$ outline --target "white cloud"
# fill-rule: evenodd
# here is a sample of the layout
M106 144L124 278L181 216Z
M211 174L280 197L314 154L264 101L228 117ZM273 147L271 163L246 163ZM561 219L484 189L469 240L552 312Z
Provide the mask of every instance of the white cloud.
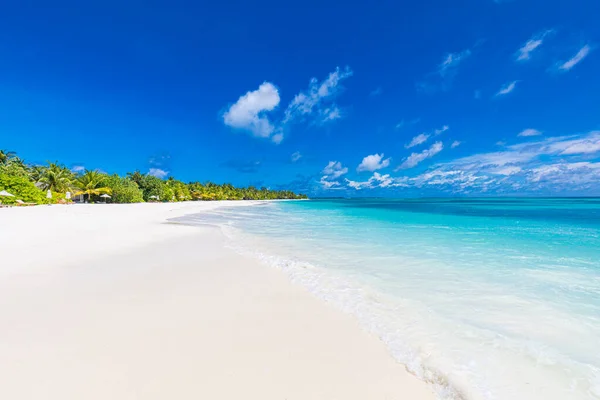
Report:
M451 147L452 149L457 147L461 145L461 142L456 140L452 142Z
M404 146L404 147L408 149L417 146L426 142L432 135L436 136L441 134L445 132L449 129L449 125L444 125L442 128L436 129L431 133L422 133L412 138L410 142Z
M332 106L331 108L327 108L321 111L320 110L321 117L322 115L321 122L333 121L342 117L340 109L336 106Z
M559 154L562 155L572 155L591 154L595 153L600 152L600 131L591 132L587 137L579 139L569 140L557 143L551 146L552 149L556 149L561 150Z
M470 49L463 50L465 51L454 53L448 53L445 57L442 63L439 65L438 70L439 74L443 77L447 75L450 72L456 69L459 65L462 62L472 54Z
M576 65L580 62L590 53L591 49L590 45L585 45L578 51L576 55L575 55L569 60L565 62L558 67L560 71L568 71L570 70Z
M448 125L444 125L443 127L439 129L435 129L434 133L436 136L441 134L442 133L446 132L449 128L449 126Z
M535 168L529 171L528 181L534 182L547 181L551 183L560 183L576 185L597 183L600 178L600 162L578 162L574 163L559 163L546 165Z
M404 147L408 149L424 143L427 141L430 136L429 134L422 133L412 138L412 140L407 144Z
M497 141L495 144L498 146L505 146L506 144L506 142L504 141Z
M588 195L600 194L600 162L597 158L600 154L600 131L592 131L584 134L547 138L532 142L525 142L506 146L503 151L477 154L442 163L434 164L431 170L413 177L406 176L396 177L374 173L372 177L365 181L354 181L346 179L344 184L335 188L353 188L357 190L400 186L412 188L429 188L463 194L491 192L500 193L550 193L561 194L578 193ZM409 168L436 154L443 148L441 142L437 142L431 148L420 153L413 153L398 169Z
M327 166L323 169L322 173L329 179L336 179L344 175L348 172L348 168L343 166L340 161L330 161Z
M283 123L287 123L305 118L316 111L321 117L320 121L323 122L338 119L341 115L338 107L334 105L330 107L325 107L324 103L332 99L340 90L340 82L352 76L353 72L347 67L341 71L339 67L322 82L320 82L315 78L311 78L308 90L297 94L288 106L285 112Z
M361 163L357 168L357 172L368 171L372 172L374 171L388 167L390 163L390 158L386 159L383 159L384 155L383 153L381 154L377 154L371 155L364 157Z
M426 159L430 158L442 151L443 147L443 143L438 141L433 144L429 149L424 150L419 153L413 153L406 159L404 161L396 170L403 169L411 168L415 166Z
M148 174L149 175L154 176L158 178L163 179L168 175L168 171L158 168L150 168Z
M295 163L295 162L299 161L302 157L302 155L298 150L291 155L291 161Z
M535 129L533 129L529 128L531 129L526 129L521 132L516 136L521 137L526 137L539 136L543 133Z
M518 173L522 171L522 168L517 166L506 166L508 167L503 167L495 169L491 169L489 172L493 174L499 175L503 175L508 176Z
M517 192L526 193L578 193L592 195L600 193L600 162L596 158L600 153L600 131L594 131L584 134L547 138L533 142L527 142L506 146L504 151L476 154L471 156L433 165L432 169L414 177L406 176L394 177L375 172L367 181L353 181L348 179L334 182L325 175L322 179L329 186L336 189L353 188L357 190L392 187L428 188L462 194L491 192L512 194ZM419 153L413 153L398 169L409 168L438 153L443 147L441 142L436 142L431 148ZM327 166L334 170L344 169L340 164L332 162Z
M518 82L519 81L512 81L512 82L505 84L496 94L496 96L499 96L508 94L512 92L515 88Z
M516 56L517 61L525 61L530 59L531 53L537 49L542 45L545 37L554 32L551 30L547 30L542 32L535 35L522 46L517 52Z
M446 171L438 169L436 170L430 171L409 179L411 184L417 187L432 186L453 186L461 190L476 186L485 186L486 182L490 181L487 176L479 176L474 173L460 170L452 170Z
M403 187L410 186L406 183L409 178L403 177L397 178L393 178L388 174L384 175L374 172L373 176L366 181L353 181L345 178L345 180L348 186L357 190L379 187L381 188L394 187L405 186Z
M271 140L276 144L280 144L282 141L284 137L283 133L279 131L272 136L271 135Z
M76 165L72 167L71 170L74 173L79 173L85 171L85 167L81 165Z
M323 176L320 181L320 183L324 189L329 189L340 186L340 183L336 181L330 181L326 179L328 178L327 176Z
M250 131L255 137L268 138L275 134L276 129L265 114L273 110L279 105L280 99L277 88L271 83L263 82L256 91L250 91L243 95L224 113L223 118L225 124L234 128Z
M405 123L404 120L401 120L400 122L395 125L395 129L399 129L403 127Z
M538 164L544 160L548 161L555 158L564 159L565 157L588 156L592 154L600 153L600 131L593 131L586 134L549 138L533 142L527 142L506 146L503 151L476 154L437 165L438 168L445 168L456 170L486 172L499 171L504 167L520 166L524 171L526 166Z

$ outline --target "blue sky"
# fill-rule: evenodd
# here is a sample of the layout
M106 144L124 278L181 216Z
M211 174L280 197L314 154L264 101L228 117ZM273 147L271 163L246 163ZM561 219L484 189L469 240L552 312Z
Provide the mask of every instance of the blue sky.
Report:
M600 195L600 3L596 1L483 0L399 2L304 1L300 2L107 1L94 3L58 0L54 2L24 1L6 3L0 16L0 149L13 150L32 163L60 160L70 166L123 173L137 169L161 176L172 175L180 179L284 187L324 196L513 195Z

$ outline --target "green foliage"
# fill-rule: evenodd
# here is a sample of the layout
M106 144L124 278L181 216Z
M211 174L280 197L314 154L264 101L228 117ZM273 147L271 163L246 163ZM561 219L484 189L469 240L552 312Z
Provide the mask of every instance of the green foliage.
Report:
M39 183L39 187L44 190L51 190L52 192L65 193L73 188L76 179L74 174L69 169L62 165L55 163L49 163L48 167L37 167L32 175L36 175L37 179L35 180Z
M184 183L180 181L176 180L172 177L170 177L166 182L167 187L171 189L172 193L171 200L174 201L187 201L192 199L191 193L189 187Z
M4 162L0 162L0 173L1 173L13 176L17 176L25 178L30 178L30 170L28 166L19 158L15 156L8 159Z
M173 195L173 191L167 186L165 181L157 177L149 175L145 175L137 176L136 173L130 175L130 179L137 179L137 183L139 187L143 193L143 197L144 201L167 201L171 200Z
M13 151L0 150L0 165L4 165L8 163L12 158L16 157L16 153L12 152Z
M290 191L274 191L263 187L260 190L252 186L245 188L237 188L230 184L218 185L210 182L203 184L197 182L193 182L188 185L192 198L196 200L262 200L285 199L304 199L308 197L304 195L298 195Z
M111 189L112 195L108 202L117 203L136 203L144 201L142 190L138 186L136 182L129 178L123 178L116 174L109 176L106 180L106 186Z
M76 175L63 165L50 162L48 166L28 166L13 152L0 150L0 190L6 190L17 197L5 197L0 200L5 204L14 204L16 199L40 204L47 203L60 203L65 201L65 192L74 191L73 195L84 195L88 201L105 201L98 197L104 193L113 196L106 202L121 203L131 203L147 201L227 200L260 200L283 199L303 199L306 195L298 195L290 191L275 191L264 188L258 189L252 186L245 188L238 188L229 183L223 184L193 182L188 184L170 177L166 180L136 171L123 177L87 170L82 174ZM46 190L51 190L53 195L51 200L46 199Z
M78 191L73 194L78 195L82 195L87 196L87 201L92 201L94 196L99 196L103 194L111 194L111 189L105 185L108 177L107 175L97 171L87 170L82 175L78 177L74 183L75 187L79 189Z
M4 173L0 173L0 191L4 190L14 195L16 197L4 197L0 198L3 204L15 204L17 199L26 202L30 202L40 204L46 203L45 193L34 185L35 184L26 178L21 176L9 175Z

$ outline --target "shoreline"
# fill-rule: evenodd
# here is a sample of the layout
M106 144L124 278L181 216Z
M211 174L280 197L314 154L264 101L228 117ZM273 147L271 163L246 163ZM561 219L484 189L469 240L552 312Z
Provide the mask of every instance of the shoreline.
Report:
M362 329L355 318L338 310L288 280L283 273L224 247L225 238L218 228L187 226L166 221L170 219L224 206L247 206L255 201L162 204L51 206L0 210L0 246L5 262L0 271L0 354L6 362L0 367L0 396L15 399L91 399L176 398L253 399L434 399L433 390L396 362L378 338Z

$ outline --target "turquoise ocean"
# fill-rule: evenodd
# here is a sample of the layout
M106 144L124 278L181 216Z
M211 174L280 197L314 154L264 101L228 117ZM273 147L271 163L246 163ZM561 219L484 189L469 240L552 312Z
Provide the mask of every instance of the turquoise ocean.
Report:
M220 226L234 249L281 270L293 281L345 312L353 314L367 330L381 338L391 354L413 374L429 383L441 399L508 399L512 400L553 399L600 399L600 199L487 198L483 199L367 199L269 202L255 206L223 208L178 219L183 224Z

